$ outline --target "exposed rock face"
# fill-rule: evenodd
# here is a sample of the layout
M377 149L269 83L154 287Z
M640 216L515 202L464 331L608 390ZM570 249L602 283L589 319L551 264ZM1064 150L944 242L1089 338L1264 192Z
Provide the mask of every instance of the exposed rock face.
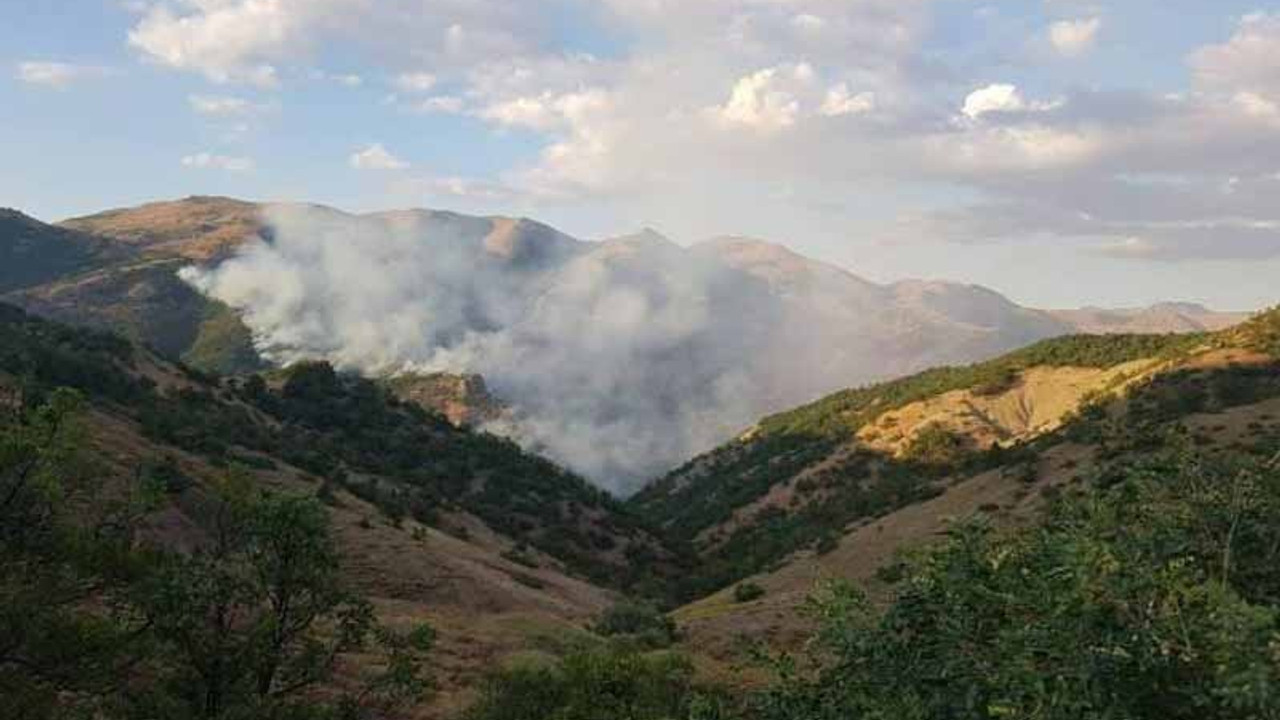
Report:
M490 393L483 377L473 374L430 373L400 375L389 380L387 384L396 395L403 400L415 403L427 410L441 414L455 425L462 427L475 427L498 419L508 412L508 408Z

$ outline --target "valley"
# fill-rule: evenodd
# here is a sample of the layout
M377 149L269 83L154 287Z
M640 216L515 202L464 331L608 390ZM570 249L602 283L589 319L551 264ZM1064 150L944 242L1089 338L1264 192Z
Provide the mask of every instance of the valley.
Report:
M871 609L848 618L905 617L949 552L1031 553L1040 532L1072 533L1073 521L1099 523L1124 487L1175 509L1214 548L1225 511L1254 552L1238 575L1207 570L1184 581L1189 598L1219 587L1213 603L1249 602L1250 618L1276 612L1267 563L1274 561L1275 462L1280 449L1280 313L1220 314L1184 304L1125 311L1024 309L987 289L939 283L875 284L761 241L728 237L684 249L652 233L588 244L531 221L412 211L365 218L309 207L299 211L322 232L403 230L398 240L452 245L449 262L512 283L497 296L455 287L473 302L431 343L371 361L340 341L321 348L252 317L265 306L226 289L256 241L298 228L266 222L252 203L196 198L46 225L12 212L1 217L0 394L16 444L26 415L66 387L84 397L82 460L112 493L161 488L138 528L139 546L191 554L208 543L224 477L243 473L256 488L323 506L340 559L342 583L368 599L379 622L406 632L425 621L436 634L427 662L434 690L397 711L411 717L533 720L537 687L564 689L547 703L571 703L624 675L661 710L636 709L635 719L840 717L780 707L820 688L792 684L757 651L803 653L839 614L805 611L837 578L859 589ZM510 319L513 337L550 341L548 311L581 302L603 313L618 297L592 294L619 285L644 298L643 323L675 321L693 296L735 339L699 324L596 360L644 365L633 375L564 374L585 387L564 396L515 376L427 362ZM605 487L565 461L639 427L656 476ZM1198 487L1203 479L1258 478L1248 495L1211 491L1188 507L1156 481L1167 476ZM323 687L344 688L381 662L367 650L350 654ZM592 434L538 415L556 403L595 422L615 422L614 434ZM1204 717L1272 717L1266 689L1239 691L1245 715L1216 710ZM635 405L630 392L687 367L651 403ZM783 350L797 354L800 377L767 377ZM726 367L759 354L758 367L728 386ZM1207 677L1194 653L1177 646L1186 676ZM707 425L696 443L664 441L694 422ZM1113 553L1154 551L1119 532ZM1101 597L1112 573L1079 570ZM620 454L590 469L638 469ZM993 540L963 540L976 521ZM604 334L573 350L621 342ZM1171 564L1198 568L1196 549ZM530 427L567 434L554 444ZM1277 672L1251 659L1248 673ZM673 418L674 429L643 425Z

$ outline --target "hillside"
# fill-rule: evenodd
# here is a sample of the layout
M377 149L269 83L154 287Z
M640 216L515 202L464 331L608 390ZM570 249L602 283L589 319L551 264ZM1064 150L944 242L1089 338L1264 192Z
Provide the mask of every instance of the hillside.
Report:
M1239 328L1215 334L1075 336L1046 341L985 363L933 370L887 383L844 391L789 412L767 417L736 440L690 462L652 484L629 502L677 540L690 543L703 558L702 577L690 579L686 593L695 596L763 571L798 572L791 561L848 547L864 577L888 557L869 550L868 541L887 552L936 532L946 515L962 516L1014 494L1026 498L1026 485L1036 485L1035 468L1061 463L1090 467L1092 456L1121 453L1095 446L1129 442L1200 411L1226 411L1280 394L1280 372L1274 364L1274 340L1266 339L1280 317L1273 312ZM1097 437L1099 424L1105 421L1113 437ZM1082 448L1068 438L1090 437L1090 447Z
M0 294L15 289L37 285L127 258L131 255L128 249L118 247L103 238L70 229L51 227L15 210L0 208Z
M764 241L732 236L684 247L654 232L588 243L527 218L475 217L446 211L407 210L357 215L307 204L265 205L220 197L195 197L109 211L48 226L29 219L0 226L0 248L25 248L7 290L0 284L0 298L44 317L119 333L200 370L233 375L315 358L373 377L431 374L443 385L415 393L415 399L464 423L479 423L561 463L621 496L631 494L653 476L719 445L756 419L850 386L875 382L936 366L972 362L1085 326L1104 330L1218 327L1230 316L1176 304L1145 311L1050 313L1019 306L990 289L956 283L909 281L883 285ZM463 400L465 377L481 376L494 402Z
M185 547L199 534L208 485L235 467L245 468L264 486L320 498L329 506L342 554L344 577L373 600L381 618L391 623L430 620L441 634L437 663L442 694L425 711L430 718L462 701L482 670L504 654L536 648L573 633L611 603L617 591L674 570L677 558L619 505L581 479L498 438L459 429L441 418L396 400L369 381L338 375L319 363L229 382L175 365L116 336L74 329L37 318L0 304L0 395L5 402L36 403L55 387L74 387L88 396L89 462L97 475L120 488L150 477L168 488L163 509L151 515L151 530L168 546Z
M261 217L259 204L229 198L196 196L182 200L157 202L131 208L123 208L71 219L58 224L62 227L122 242L145 256L153 258L175 258L203 262L226 258L248 240L263 233L267 229Z

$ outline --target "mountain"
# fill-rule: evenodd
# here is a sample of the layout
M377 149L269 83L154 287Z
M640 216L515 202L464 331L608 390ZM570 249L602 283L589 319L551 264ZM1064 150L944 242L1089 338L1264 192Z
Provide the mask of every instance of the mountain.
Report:
M1238 324L1248 319L1249 313L1231 312L1216 312L1196 303L1162 303L1143 308L1107 309L1093 307L1076 310L1053 310L1048 312L1054 317L1071 325L1077 332L1099 334L1122 333L1171 333L1217 331Z
M130 255L129 251L99 237L81 232L49 226L15 210L0 208L0 293L14 289L36 285L126 258Z
M421 391L415 398L466 422L480 422L622 494L630 494L651 477L732 437L757 418L838 390L940 365L970 362L1085 327L1100 330L1217 328L1231 318L1179 305L1136 311L1047 312L1021 307L990 289L957 283L910 281L881 285L759 239L726 236L684 248L652 230L599 242L584 242L531 219L469 216L445 211L407 210L355 215L312 204L263 205L228 198L196 197L100 213L51 226L30 219L0 225L0 248L24 248L0 297L40 315L88 327L110 329L203 371L234 374L316 357L375 377L431 376L454 384L475 375L508 411L495 415L482 407L473 417L454 388Z
M223 197L195 196L182 200L151 203L132 208L117 209L58 223L61 227L97 236L110 238L131 248L136 252L150 258L180 258L203 262L227 257L248 240L265 232L259 204Z

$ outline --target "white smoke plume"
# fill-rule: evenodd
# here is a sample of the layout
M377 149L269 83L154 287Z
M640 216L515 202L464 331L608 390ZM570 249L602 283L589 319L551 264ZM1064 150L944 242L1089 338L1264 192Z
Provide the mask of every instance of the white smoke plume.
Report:
M261 353L279 364L315 357L374 376L415 370L481 373L498 396L517 408L514 419L492 429L544 453L621 495L635 491L642 481L728 439L762 414L843 386L924 363L922 352L905 361L894 348L912 343L892 334L903 323L892 303L892 291L768 246L723 244L682 248L652 234L602 243L582 243L538 223L421 211L354 216L315 206L289 205L266 209L267 234L215 268L185 268L182 277L203 292L241 311Z

